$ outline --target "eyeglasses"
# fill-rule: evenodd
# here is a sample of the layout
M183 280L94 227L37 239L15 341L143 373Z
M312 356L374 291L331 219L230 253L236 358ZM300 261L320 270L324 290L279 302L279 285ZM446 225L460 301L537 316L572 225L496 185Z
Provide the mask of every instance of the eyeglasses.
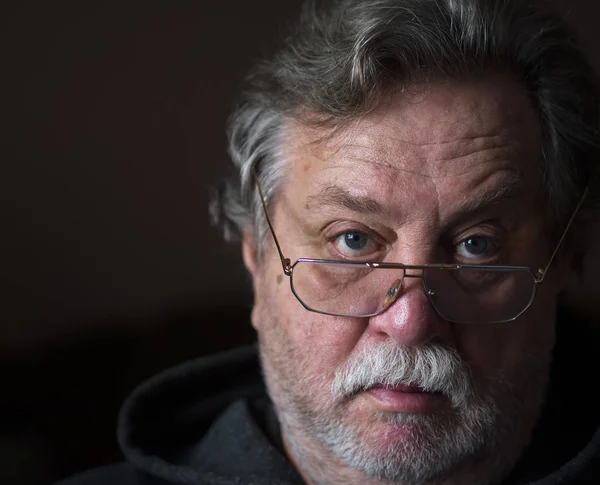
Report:
M267 222L281 260L284 274L290 277L291 291L302 305L309 311L328 315L346 317L373 317L386 311L401 294L406 278L418 278L422 280L424 292L436 313L444 320L455 323L504 323L514 321L530 307L534 300L537 288L543 281L588 191L586 188L546 266L535 271L525 266L476 265L466 264L441 264L409 265L385 262L359 262L305 258L299 258L293 263L284 256L270 220L263 192L256 172L255 178Z

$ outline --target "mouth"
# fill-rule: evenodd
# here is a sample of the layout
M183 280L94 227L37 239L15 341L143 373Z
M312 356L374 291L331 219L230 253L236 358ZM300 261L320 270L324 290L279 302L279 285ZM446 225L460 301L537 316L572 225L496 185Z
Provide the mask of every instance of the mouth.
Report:
M441 392L435 392L427 391L416 385L396 384L392 385L376 384L365 391L365 393L373 402L379 411L399 413L422 414L428 414L433 412L445 404L446 398Z

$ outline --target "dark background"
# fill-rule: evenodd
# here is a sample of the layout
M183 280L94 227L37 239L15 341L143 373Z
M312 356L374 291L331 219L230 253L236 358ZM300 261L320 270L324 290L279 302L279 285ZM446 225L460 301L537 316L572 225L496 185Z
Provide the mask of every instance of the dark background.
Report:
M17 3L4 7L0 17L0 110L2 114L0 164L0 484L47 484L73 472L120 459L113 434L117 410L125 395L146 376L183 360L250 341L254 336L248 321L251 298L250 284L236 247L223 244L219 230L209 226L207 207L211 187L227 170L224 125L241 80L253 60L268 52L278 34L298 10L299 0L224 1L219 3L199 0L161 3L51 2ZM579 31L595 66L600 68L600 36L596 26L600 13L598 1L556 2ZM595 301L600 295L589 275L600 266L600 255L593 254L586 259L586 281L571 296L578 306L594 317L600 315Z

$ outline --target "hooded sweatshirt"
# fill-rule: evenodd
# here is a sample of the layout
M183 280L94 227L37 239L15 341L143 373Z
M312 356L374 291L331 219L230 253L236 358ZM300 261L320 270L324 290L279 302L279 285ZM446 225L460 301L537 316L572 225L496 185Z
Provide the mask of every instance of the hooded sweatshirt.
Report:
M118 427L118 440L126 462L90 471L65 481L60 485L165 485L169 484L202 485L302 485L303 481L293 467L284 452L277 418L262 382L257 347L249 346L189 362L162 373L139 386L125 402L120 415ZM550 383L542 412L529 446L503 485L600 485L600 407L597 386L599 382L598 345L600 341L590 328L571 315L562 314L559 319Z

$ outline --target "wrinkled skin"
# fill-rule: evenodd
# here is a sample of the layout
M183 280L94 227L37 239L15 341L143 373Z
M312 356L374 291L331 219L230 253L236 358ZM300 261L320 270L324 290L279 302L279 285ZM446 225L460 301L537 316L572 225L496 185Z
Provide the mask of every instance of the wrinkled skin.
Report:
M544 230L539 186L540 134L536 114L523 87L510 76L499 74L476 80L439 82L427 87L391 91L375 111L326 138L323 131L292 123L287 127L283 151L289 171L270 212L284 255L294 261L299 257L371 259L416 264L456 261L478 264L494 264L496 251L502 253L501 263L543 268L553 248ZM569 265L563 260L554 265L530 309L513 323L498 325L459 325L442 320L430 306L419 280L407 280L399 298L386 312L371 318L340 318L308 312L293 296L274 245L270 239L261 258L256 257L253 235L244 234L244 260L254 279L255 299L252 322L258 333L266 380L282 425L282 432L288 455L308 484L351 484L390 483L391 478L370 476L327 445L322 435L323 425L352 432L353 452L367 459L389 455L389 449L403 449L409 464L423 458L418 450L439 446L442 440L418 420L432 418L451 430L458 425L447 401L430 416L425 412L408 425L381 417L389 410L365 391L341 401L330 390L336 372L352 357L391 341L411 350L437 344L457 353L468 372L473 393L485 397L495 418L490 430L471 430L481 438L469 457L457 453L425 483L486 484L505 474L520 456L538 416L547 381L554 339L556 300ZM467 236L501 234L502 243L481 255L471 255L461 243ZM370 240L360 252L351 252L336 235L351 230L369 234ZM361 209L322 194L336 192L337 188L345 190L352 200L371 199ZM510 197L474 208L476 202L505 187ZM393 480L403 483L401 475Z

